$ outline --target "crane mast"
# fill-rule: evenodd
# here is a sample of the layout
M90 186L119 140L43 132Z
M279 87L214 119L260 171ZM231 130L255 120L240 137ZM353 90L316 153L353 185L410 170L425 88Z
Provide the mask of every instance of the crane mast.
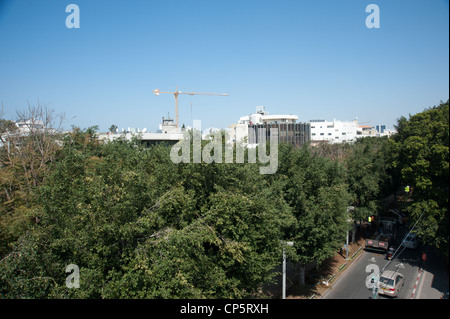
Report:
M153 93L158 96L160 93L173 94L175 99L175 123L177 129L179 126L179 121L178 102L178 98L179 94L194 95L205 95L224 96L228 96L228 94L224 93L208 93L188 92L182 92L178 90L178 85L175 92L164 92L157 89L154 90Z

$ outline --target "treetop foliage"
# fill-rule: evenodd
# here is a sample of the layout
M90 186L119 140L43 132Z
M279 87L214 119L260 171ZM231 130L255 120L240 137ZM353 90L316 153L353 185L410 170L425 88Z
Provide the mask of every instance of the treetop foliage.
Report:
M243 163L175 163L170 160L170 147L163 145L146 147L137 140L120 139L103 144L96 137L97 126L82 130L73 126L71 133L46 136L46 152L38 153L40 143L23 144L28 139L23 139L12 148L0 147L0 235L0 298L235 298L262 297L262 286L272 282L277 274L274 270L281 262L282 249L286 249L289 259L303 265L312 262L320 263L334 254L343 244L352 223L360 221L382 209L381 200L406 183L414 188L408 205L415 219L423 209L429 210L419 234L439 248L448 246L448 213L445 206L448 202L448 102L411 117L398 119L398 133L392 138L363 138L353 144L295 147L284 144L279 145L277 174L259 175L259 164ZM75 263L80 269L80 289L67 289L65 267ZM2 120L0 126L1 132L5 133L12 123ZM294 247L284 247L282 241L294 241ZM30 134L28 141L43 141Z

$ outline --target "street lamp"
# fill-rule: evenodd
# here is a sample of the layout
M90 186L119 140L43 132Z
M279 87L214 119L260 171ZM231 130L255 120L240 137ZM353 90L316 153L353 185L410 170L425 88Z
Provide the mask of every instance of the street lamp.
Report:
M350 259L349 258L349 225L347 225L347 229L346 244L346 260ZM350 224L353 220L350 218L349 213L349 212L354 210L356 208L353 206L348 206L347 209L347 215L348 213L347 219L347 223L349 223Z
M286 256L285 249L283 246L283 256L282 275L282 299L285 299L286 297ZM283 242L282 240L282 244L289 246L293 246L294 244L294 242Z

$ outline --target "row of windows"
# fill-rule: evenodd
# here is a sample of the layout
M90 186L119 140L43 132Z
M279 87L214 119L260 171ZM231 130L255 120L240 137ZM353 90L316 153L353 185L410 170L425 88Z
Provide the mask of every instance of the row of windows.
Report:
M293 144L297 146L301 146L310 140L310 125L303 123L296 123L294 124L265 124L249 125L248 128L249 135L248 137L248 141L250 144L259 143L266 141L270 141L270 129L274 128L278 130L278 141L282 143L289 143Z
M312 136L316 136L316 133L311 133ZM346 132L342 132L342 135L346 135ZM325 133L320 133L320 136L323 136L324 134ZM328 136L331 136L332 134L333 133L328 133Z
M327 128L332 128L335 126L331 125L328 125ZM312 129L317 127L315 127L315 126L311 126ZM322 128L322 126L319 127ZM336 128L336 130L337 130L337 129Z

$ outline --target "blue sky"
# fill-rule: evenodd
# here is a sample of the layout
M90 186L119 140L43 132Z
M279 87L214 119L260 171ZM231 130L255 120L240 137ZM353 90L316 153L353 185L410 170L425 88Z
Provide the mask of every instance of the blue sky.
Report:
M28 103L36 105L39 101L58 112L66 114L66 128L74 125L85 128L96 124L104 132L114 123L120 128L137 127L155 131L163 116L174 116L174 97L168 94L154 95L152 90L174 91L177 85L180 91L228 93L228 97L210 96L180 96L180 124L192 125L192 120L202 120L202 128L211 127L224 128L255 111L256 106L263 105L270 114L298 114L300 122L315 119L358 120L369 125L385 124L391 129L399 117L420 112L449 98L449 0L309 0L226 0L115 1L93 0L0 0L0 99L7 118L14 119L16 110L24 110ZM373 2L380 7L380 29L368 29L365 24L366 16L365 7ZM67 4L76 3L80 9L80 29L68 29L65 24Z

